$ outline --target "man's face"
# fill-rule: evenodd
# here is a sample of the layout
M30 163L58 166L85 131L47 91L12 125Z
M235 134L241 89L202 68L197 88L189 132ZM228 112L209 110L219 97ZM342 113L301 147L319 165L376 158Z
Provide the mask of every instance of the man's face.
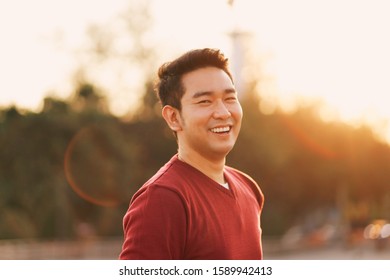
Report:
M177 131L179 145L179 149L186 149L187 153L197 153L203 157L215 159L220 159L225 157L233 147L240 131L242 116L242 109L240 104L233 84L229 77L223 70L213 67L206 67L188 73L183 76L182 81L185 91L181 101L182 108L180 114L181 130Z

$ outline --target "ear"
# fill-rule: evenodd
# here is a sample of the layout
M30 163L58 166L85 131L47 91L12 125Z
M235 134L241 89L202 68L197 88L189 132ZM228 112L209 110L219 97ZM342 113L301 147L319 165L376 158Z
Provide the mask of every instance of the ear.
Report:
M169 105L167 105L162 108L162 115L165 120L170 128L172 130L175 132L180 131L182 128L181 122L181 118L179 110Z

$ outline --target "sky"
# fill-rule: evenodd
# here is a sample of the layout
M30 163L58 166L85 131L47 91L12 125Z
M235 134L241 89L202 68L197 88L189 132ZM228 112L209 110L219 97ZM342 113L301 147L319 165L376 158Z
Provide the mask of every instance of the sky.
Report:
M262 91L264 112L271 112L278 105L289 111L302 102L322 102L320 113L325 120L339 119L356 124L363 122L369 124L390 141L390 82L390 39L389 35L390 17L390 2L386 0L235 0L230 7L227 0L150 0L152 21L152 44L158 46L158 55L156 65L171 59L177 54L191 48L208 46L221 48L229 55L233 55L232 41L228 34L233 30L239 30L249 34L247 43L250 47L252 71L249 75L268 77L267 84ZM31 110L39 110L43 98L50 93L66 99L73 87L72 78L80 63L75 53L86 43L86 29L92 24L108 24L128 7L129 0L78 0L61 1L57 0L0 0L0 107L14 105ZM124 113L128 108L128 104L134 101L134 91L121 93L119 89L109 93L113 111ZM115 89L114 79L108 77L110 72L107 68L98 78L108 88ZM136 78L128 82L137 83Z

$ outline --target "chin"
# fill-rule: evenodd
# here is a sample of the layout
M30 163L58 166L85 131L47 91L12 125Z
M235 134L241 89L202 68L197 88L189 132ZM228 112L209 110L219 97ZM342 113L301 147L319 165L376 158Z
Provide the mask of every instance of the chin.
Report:
M221 157L226 157L232 149L234 147L225 147L227 148L216 149L214 152L214 154L219 155Z

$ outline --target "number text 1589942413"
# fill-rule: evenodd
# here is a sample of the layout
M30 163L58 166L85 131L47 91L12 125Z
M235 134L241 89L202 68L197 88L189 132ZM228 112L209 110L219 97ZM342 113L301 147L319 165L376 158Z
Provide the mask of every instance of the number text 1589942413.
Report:
M213 275L246 275L263 276L267 276L272 275L272 267L241 267L237 266L237 267L233 266L231 267L225 266L227 267L213 267Z

